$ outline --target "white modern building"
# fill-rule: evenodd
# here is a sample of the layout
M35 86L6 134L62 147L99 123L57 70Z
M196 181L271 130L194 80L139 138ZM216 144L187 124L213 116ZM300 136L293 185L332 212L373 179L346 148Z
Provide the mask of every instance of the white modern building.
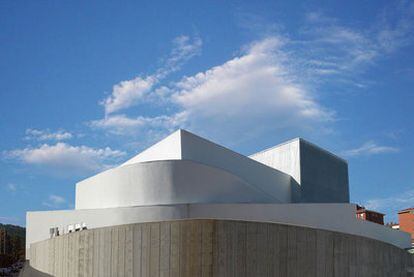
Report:
M299 138L291 140L247 157L184 130L178 130L166 138L119 166L76 183L76 206L74 210L35 212L27 212L27 256L31 260L31 244L47 240L56 235L60 236L83 229L91 229L149 222L170 222L178 220L204 219L275 223L311 228L342 233L375 240L403 249L411 246L410 238L408 234L374 223L357 219L355 215L355 205L349 203L348 164L345 160L311 143Z

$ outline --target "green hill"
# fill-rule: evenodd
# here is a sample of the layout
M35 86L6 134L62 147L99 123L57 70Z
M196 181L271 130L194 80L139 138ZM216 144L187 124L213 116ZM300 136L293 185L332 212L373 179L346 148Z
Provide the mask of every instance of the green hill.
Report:
M26 229L23 227L15 225L8 224L4 224L0 223L0 228L5 228L8 233L8 234L17 236L23 239L25 239L26 233Z
M6 231L7 235L6 242L5 246L6 252L5 254L0 254L0 268L9 266L19 260L23 260L25 256L25 240L26 230L22 227L9 224L0 224L0 228Z

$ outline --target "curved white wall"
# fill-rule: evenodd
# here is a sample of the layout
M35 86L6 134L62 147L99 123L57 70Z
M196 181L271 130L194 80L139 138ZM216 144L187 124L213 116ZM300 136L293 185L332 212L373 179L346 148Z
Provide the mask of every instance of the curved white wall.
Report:
M50 238L49 228L56 227L67 234L67 225L84 222L89 229L111 226L135 223L184 219L225 219L281 223L333 231L362 236L389 243L401 248L407 248L411 246L410 234L398 231L379 224L357 219L355 215L355 204L339 204L198 204L149 206L118 208L83 210L53 211L45 212L27 212L27 226L26 249L33 243Z
M291 198L290 183L290 178L281 178L271 170L266 174L257 176L257 180L267 180L267 186L260 186L260 184L252 184L224 170L192 161L179 160L160 161L131 164L109 170L101 173L78 183L76 187L76 209L93 209L149 205L161 205L187 203L289 203Z
M259 162L198 136L184 130L178 130L166 138L152 146L126 162L121 167L139 163L167 160L186 160L195 162L210 166L214 168L218 168L237 176L252 185L270 194L273 198L280 199L285 199L281 191L285 191L288 195L292 191L297 192L298 186L291 176L272 167ZM296 202L297 199L296 194L293 200L291 196L287 196L287 202Z

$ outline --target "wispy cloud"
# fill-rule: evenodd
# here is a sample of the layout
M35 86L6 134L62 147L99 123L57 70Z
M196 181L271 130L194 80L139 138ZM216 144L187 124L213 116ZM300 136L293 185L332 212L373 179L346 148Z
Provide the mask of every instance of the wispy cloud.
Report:
M326 64L335 65L345 63L354 64L368 61L375 56L376 52L374 42L376 34L368 34L367 30L348 27L340 24L336 19L327 17L320 13L319 14L311 13L307 15L308 23L307 27L304 30L304 36L309 39L304 41L312 44L318 51L322 49L327 55L328 60L331 59L331 61L325 61ZM326 48L330 46L335 46L336 48L328 52ZM347 54L344 56L340 57L338 53Z
M396 147L381 145L378 144L373 141L368 141L361 146L356 148L343 151L343 155L351 157L363 155L367 156L379 154L390 153L394 153L399 152L400 149Z
M44 130L34 129L27 129L25 133L26 133L25 139L28 140L32 140L45 141L50 140L55 141L59 141L71 139L73 136L73 134L69 132L62 130L60 130L53 132L48 129Z
M49 195L48 200L43 202L42 204L46 206L51 208L55 208L60 207L67 202L65 198L61 196L55 195L51 194L53 195Z
M154 117L145 117L141 116L135 117L129 117L124 114L120 114L106 117L102 119L98 120L91 121L89 124L92 128L104 130L112 134L121 135L126 135L137 134L144 131L147 131L148 128L171 131L180 126L184 123L186 119L186 115L178 113L171 116L166 115L162 115Z
M399 48L411 44L414 37L414 31L413 27L414 19L414 2L402 0L394 4L394 9L389 9L385 8L383 12L379 17L380 20L376 27L377 32L378 30L377 40L381 48L389 52L394 51Z
M153 74L148 76L138 76L130 80L123 81L113 86L112 94L101 102L105 109L105 114L110 114L134 106L139 100L143 98L153 89L156 84L171 73L180 69L183 64L196 55L200 54L202 43L201 39L198 37L191 38L187 36L179 36L173 40L173 48L169 56L164 63L165 64Z
M393 140L397 140L401 138L400 137L405 133L405 130L403 129L399 129L395 130L392 130L384 132L384 135L389 138Z
M60 142L54 145L44 144L36 148L29 147L5 152L5 157L16 159L21 162L26 164L44 167L44 168L53 169L51 172L64 173L71 174L92 172L110 167L113 161L125 155L125 152L114 150L108 147L104 148L93 148L86 146L74 146Z
M169 74L178 70L180 70L183 65L188 61L195 56L200 55L202 46L202 39L198 36L191 37L183 35L176 37L173 41L173 47L169 56L166 60L164 65L157 71L156 77L159 79L163 78Z
M407 2L402 2L393 21L385 11L381 16L377 23L365 28L350 27L340 24L339 20L328 17L322 13L314 12L307 14L307 25L303 30L303 34L306 39L297 43L305 45L311 51L303 51L305 59L314 66L314 72L324 75L343 75L348 78L366 70L368 66L372 65L378 60L383 58L402 47L411 43L414 37L414 30L412 26L414 23L414 3Z
M410 190L406 191L403 191L399 194L388 197L382 198L376 198L365 201L364 205L369 209L381 211L388 213L391 217L395 218L397 212L403 209L407 208L414 207L414 190Z
M7 183L9 184L5 184L7 185L5 186L8 191L13 192L17 191L18 186L16 184L12 183Z
M20 220L18 218L14 217L4 216L0 216L0 223L7 224L15 224L19 222Z

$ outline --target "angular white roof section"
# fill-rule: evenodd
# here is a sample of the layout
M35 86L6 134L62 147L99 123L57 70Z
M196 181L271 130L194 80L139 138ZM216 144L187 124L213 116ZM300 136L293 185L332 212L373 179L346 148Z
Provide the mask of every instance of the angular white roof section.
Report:
M348 178L347 164L342 160L320 148L299 139L295 139L249 157L245 156L184 130L180 129L129 160L120 166L93 176L78 183L76 187L76 209L86 209L148 205L164 205L186 203L292 203L296 202L317 203L349 203Z
M76 209L86 209L148 205L165 205L183 203L291 203L297 192L292 193L292 177L289 175L184 130L179 130L145 150L120 166L103 172L77 183L76 188Z
M137 155L124 163L121 166L150 161L169 160L182 160L181 142L181 138L184 131L180 129L170 135L147 149Z
M292 179L291 175L278 169L250 158L185 130L179 129L161 141L150 147L121 165L121 167L140 163L171 160L185 160L199 163L226 171L238 177L277 200L274 202L290 202L294 198L296 200L296 188L291 187ZM295 195L292 199L292 188Z

